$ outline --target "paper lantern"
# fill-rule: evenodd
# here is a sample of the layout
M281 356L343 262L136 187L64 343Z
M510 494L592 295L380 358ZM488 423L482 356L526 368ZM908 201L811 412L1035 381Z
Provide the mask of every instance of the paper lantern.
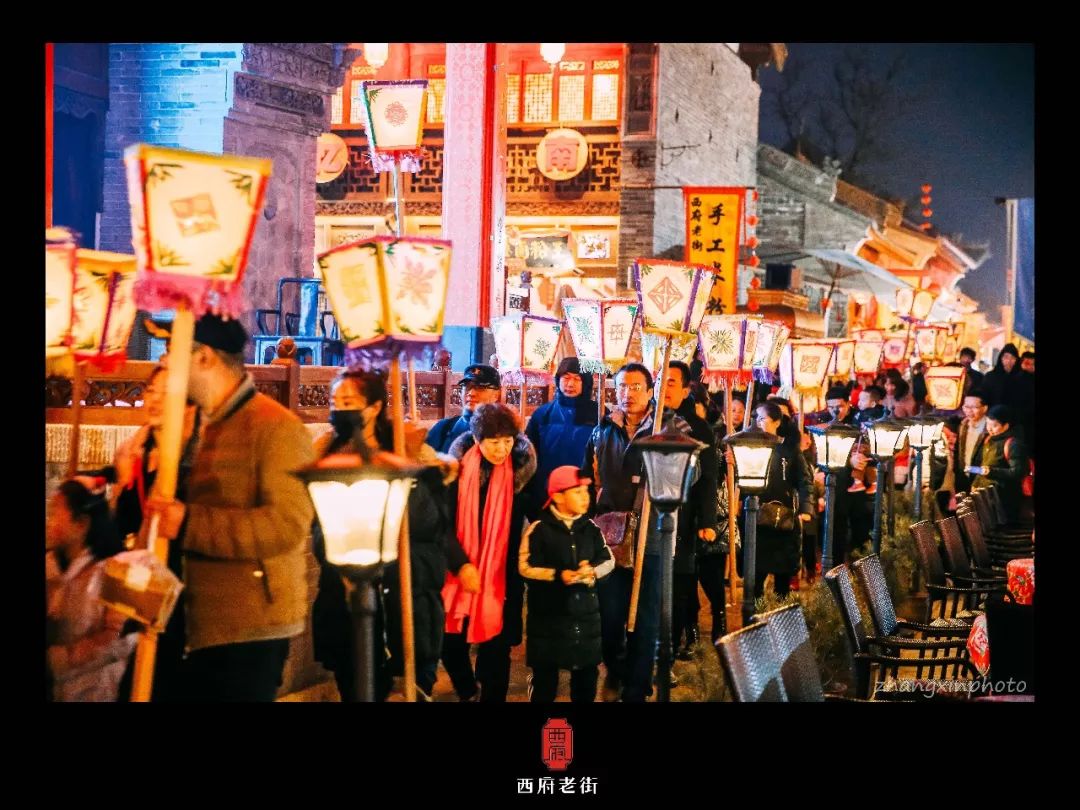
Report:
M271 172L271 160L230 155L214 155L135 143L124 151L132 222L132 239L138 263L139 276L136 289L139 307L150 310L170 308L184 300L197 317L207 309L238 318L244 311L241 281Z
M441 340L452 250L450 241L429 238L378 236L345 244L319 255L317 260L324 286L342 337L347 346L347 363L382 362L404 354L415 359L428 353Z
M961 366L936 366L927 370L924 375L927 388L927 399L937 410L955 410L960 407L963 398L964 380L966 369Z
M76 361L89 361L103 370L110 370L125 362L127 345L137 312L134 291L136 280L136 259L134 255L82 249L77 251L74 292L74 313L71 336L71 347Z
M875 374L879 367L884 343L884 339L860 338L855 342L853 361L854 370L856 374Z
M907 337L890 337L884 341L882 348L881 363L886 366L891 367L897 367L907 365L909 355L909 343Z
M563 299L562 303L566 321L583 373L613 373L626 363L638 308L637 299Z
M759 326L754 355L752 363L755 379L762 383L771 384L773 377L777 370L783 348L792 330L787 325L777 321L764 320Z
M727 385L744 385L752 379L753 363L759 329L763 319L758 316L738 315L710 315L703 317L698 330L704 365L701 380L711 388L723 382Z
M425 79L389 81L361 81L361 97L372 165L374 171L393 171L395 162L400 163L401 171L416 172L420 169L419 147L422 140L428 81Z
M885 341L885 334L884 330L878 329L856 329L850 331L851 338L857 341L863 340L874 341Z
M797 411L801 411L804 415L813 414L827 409L825 393L821 387L803 392L798 392L799 396L795 404Z
M896 312L898 317L905 320L912 320L925 321L929 316L931 310L936 300L936 296L927 289L917 289L909 287L903 287L896 290Z
M518 384L525 382L536 384L550 384L552 380L552 368L563 325L560 320L516 312L510 315L493 318L491 326L494 338L500 373L505 384Z
M678 361L689 364L693 362L695 353L698 346L698 335L693 333L681 333L677 335L669 336L656 335L645 332L641 336L642 363L650 370L654 378L658 377L664 354L664 346L666 338L670 337L671 345L669 356L669 362Z
M76 243L74 235L65 228L46 229L45 258L45 346L46 357L58 357L69 352L73 314L73 299L76 256Z
M848 377L853 367L855 347L856 347L856 341L851 339L845 340L837 340L834 344L834 348L833 359L828 372L830 376Z
M696 333L710 296L713 285L717 277L712 271L700 265L664 260L639 258L633 262L633 279L643 317L643 331L668 335Z
M946 364L952 363L957 361L960 346L957 338L953 335L947 335L945 342L944 351L942 357L942 362Z
M937 364L943 362L949 329L947 325L939 324L927 324L916 328L914 332L919 359L929 364Z
M801 340L789 340L783 348L779 368L782 388L804 394L819 392L831 365L834 348L832 344L821 340L803 339Z

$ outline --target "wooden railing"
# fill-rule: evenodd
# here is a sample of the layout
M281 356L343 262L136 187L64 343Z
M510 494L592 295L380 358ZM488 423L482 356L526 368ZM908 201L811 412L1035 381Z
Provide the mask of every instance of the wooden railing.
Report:
M141 425L145 421L141 409L144 386L156 364L148 361L129 361L110 373L88 370L83 389L82 425ZM252 375L258 390L296 412L305 423L328 422L330 383L340 371L340 367L309 366L250 365L246 367ZM460 372L416 371L415 378L419 422L430 422L461 412ZM71 423L72 380L65 377L47 377L46 382L46 423ZM526 416L552 397L552 386L528 386ZM520 394L518 387L504 388L506 403L517 408ZM409 407L407 385L403 385L403 398L407 414Z

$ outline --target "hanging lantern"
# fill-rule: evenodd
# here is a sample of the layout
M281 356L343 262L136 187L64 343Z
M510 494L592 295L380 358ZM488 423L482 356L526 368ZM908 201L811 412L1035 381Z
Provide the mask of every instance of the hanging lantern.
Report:
M936 409L946 411L955 410L960 407L963 397L964 381L966 370L963 366L937 366L927 370L924 375L927 388L927 399Z
M910 287L903 287L896 290L896 310L897 316L904 320L912 320L925 321L928 317L936 299L935 295L927 289L917 289Z
M699 265L665 260L640 258L633 261L633 279L643 317L643 331L662 335L696 334L717 276L709 269Z
M132 222L132 239L139 271L136 289L138 307L149 310L170 309L184 300L197 318L208 309L225 316L240 317L245 311L241 281L271 172L271 160L230 155L214 155L135 143L124 151Z
M69 351L73 314L73 299L76 258L76 243L74 233L62 228L46 229L45 258L45 351L47 358L63 356Z
M829 370L834 350L833 344L820 340L803 339L799 340L789 340L783 348L779 367L781 383L781 389L806 395L819 392Z
M510 315L493 318L491 326L495 342L499 368L504 384L514 385L526 382L536 385L552 384L552 368L563 325L560 320L516 312Z
M917 350L920 360L929 364L938 364L942 362L945 352L945 344L948 337L948 326L943 324L927 324L914 329Z
M922 211L922 215L926 218L930 218L933 214L933 210L929 208L924 208Z
M366 63L377 70L385 65L389 57L389 43L363 43L363 53Z
M698 332L703 357L704 367L701 377L702 382L715 389L721 382L728 386L744 385L752 379L753 363L761 320L760 316L736 315L709 315L702 319Z
M650 370L654 378L658 377L663 358L665 340L670 337L671 345L669 357L669 362L679 361L689 364L693 362L695 353L698 346L698 335L693 333L664 336L642 332L641 339L642 363Z
M759 326L752 365L755 380L765 384L771 384L774 375L777 371L782 351L791 331L787 325L777 321L764 320Z
M932 184L923 184L921 187L921 191L925 194L930 194L932 190Z
M566 49L565 43L540 43L540 52L542 57L553 69L562 59L565 53Z
M847 377L850 375L853 365L856 341L852 339L841 339L836 341L835 340L833 357L828 374L832 377Z
M925 206L930 204L932 202L932 198L928 195L923 195L920 199L921 204Z
M429 238L378 236L345 244L319 255L317 260L325 289L347 350L346 364L379 364L400 356L402 352L415 360L427 354L441 340L452 249L451 242Z
M902 367L908 365L908 359L910 355L908 338L904 337L890 337L884 341L882 349L881 364L886 367Z
M638 308L637 299L614 299L608 300L586 299L563 299L562 303L566 322L583 373L613 373L626 363Z
M861 335L856 339L853 360L854 371L857 375L874 374L878 371L881 359L884 342L883 333L879 330L859 330L865 337Z
M72 349L76 361L88 361L103 371L113 370L126 361L126 349L137 311L134 293L136 278L136 258L132 255L81 249L77 251L74 292L74 312L71 341Z
M392 81L361 81L361 96L372 167L377 172L394 170L395 161L399 162L403 172L419 172L421 156L419 149L422 140L428 81L423 79Z

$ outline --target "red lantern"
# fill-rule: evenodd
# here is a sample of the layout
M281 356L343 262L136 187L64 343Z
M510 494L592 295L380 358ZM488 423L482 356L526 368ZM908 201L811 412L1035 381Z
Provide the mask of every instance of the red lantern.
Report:
M746 244L747 246L752 249L756 248L759 244L759 239L755 236L751 236L747 239Z
M746 265L750 267L755 268L760 265L760 259L755 255L751 255L747 261L746 260Z
M756 215L752 215L747 218L747 224L750 226L755 227L759 224L759 219Z
M759 308L759 303L755 300L751 299L748 303L747 308L752 312L756 312Z
M820 303L820 308L823 313L829 308L830 302L830 298L823 298Z
M925 194L930 194L932 190L932 185L928 184L923 184L921 187L922 192Z
M920 200L923 205L929 205L932 201L932 197L928 195L923 195Z
M750 287L755 290L760 288L761 284L761 280L755 276L751 279L750 283Z
M933 214L933 210L929 208L924 208L922 211L922 215L927 218L932 217Z
M755 188L751 193L751 197L753 201L757 201L759 198L759 193Z

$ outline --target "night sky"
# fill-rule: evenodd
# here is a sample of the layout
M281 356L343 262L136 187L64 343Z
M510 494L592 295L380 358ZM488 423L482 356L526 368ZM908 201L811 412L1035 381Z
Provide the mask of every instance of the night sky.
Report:
M1034 196L1034 47L1030 45L970 44L860 44L885 64L899 51L906 51L906 69L900 84L913 98L905 114L889 128L889 145L894 156L869 165L867 174L894 197L909 200L918 195L921 183L933 184L933 222L942 234L962 234L964 242L990 243L991 256L959 286L979 302L991 321L1000 322L1000 305L1007 303L1005 288L1005 208L994 203L995 198ZM832 65L847 45L828 43L787 43L790 62L804 62L807 84L823 88L832 80ZM762 92L759 140L780 147L785 147L786 131L767 99L769 90L778 87L781 77L770 67L760 73ZM921 222L919 211L907 208L908 217Z

